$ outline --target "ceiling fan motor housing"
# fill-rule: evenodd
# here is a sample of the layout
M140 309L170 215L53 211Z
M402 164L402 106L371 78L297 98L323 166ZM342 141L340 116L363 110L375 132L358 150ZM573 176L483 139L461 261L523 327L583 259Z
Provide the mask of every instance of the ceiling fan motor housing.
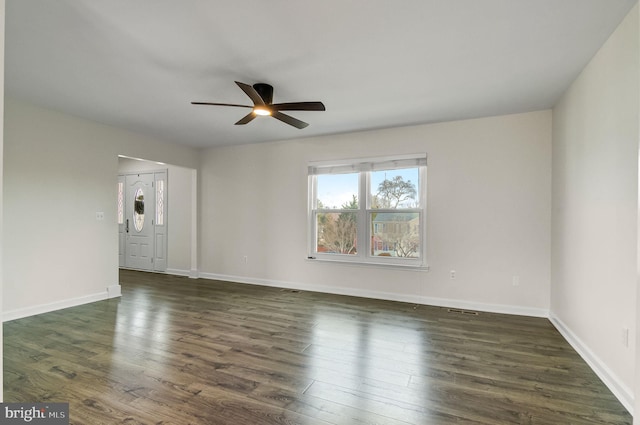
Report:
M272 104L273 98L273 88L271 85L264 83L257 83L253 85L253 87L267 105Z

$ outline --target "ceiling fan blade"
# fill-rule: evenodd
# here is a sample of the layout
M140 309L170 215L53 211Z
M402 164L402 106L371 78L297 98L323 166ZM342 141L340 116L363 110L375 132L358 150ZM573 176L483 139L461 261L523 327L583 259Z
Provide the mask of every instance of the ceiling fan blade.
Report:
M302 129L308 126L309 124L290 116L282 113L278 111L274 111L271 116L285 123L295 127L299 129Z
M196 105L204 105L223 106L240 107L249 108L253 108L253 106L234 104L221 103L201 102L191 102L191 104Z
M271 105L272 110L279 111L293 111L291 110L300 111L325 111L326 109L322 102L290 102L288 103L280 103Z
M253 102L255 106L264 106L265 104L264 100L262 98L256 90L250 85L236 81L235 83L248 95Z
M252 121L256 116L257 115L252 112L251 112L245 116L241 119L234 124L236 125L243 125L248 123Z

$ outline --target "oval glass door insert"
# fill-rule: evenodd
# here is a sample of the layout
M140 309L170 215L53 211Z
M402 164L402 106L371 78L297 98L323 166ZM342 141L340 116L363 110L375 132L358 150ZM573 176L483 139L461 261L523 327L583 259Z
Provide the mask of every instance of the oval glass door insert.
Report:
M138 188L135 193L134 202L134 209L133 216L134 220L133 221L134 227L137 232L141 232L144 226L144 217L145 219L144 210L145 210L144 205L144 194L142 188Z

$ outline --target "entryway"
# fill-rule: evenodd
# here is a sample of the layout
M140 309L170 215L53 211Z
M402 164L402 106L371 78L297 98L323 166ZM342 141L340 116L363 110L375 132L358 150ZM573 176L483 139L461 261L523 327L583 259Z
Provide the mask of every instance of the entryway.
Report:
M119 235L119 266L133 269L164 272L167 268L167 195L167 169L158 171L122 174L118 176L118 213Z

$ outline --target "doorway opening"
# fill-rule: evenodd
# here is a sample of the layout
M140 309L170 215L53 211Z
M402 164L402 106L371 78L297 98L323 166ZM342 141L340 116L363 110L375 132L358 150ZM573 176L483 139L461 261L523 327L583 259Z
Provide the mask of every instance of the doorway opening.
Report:
M129 268L147 271L165 272L167 268L167 229L168 225L167 202L168 194L167 169L148 173L143 171L118 175L118 213L119 235L119 267Z
M118 155L118 212L119 234L119 267L185 276L194 278L198 278L197 247L197 169Z

